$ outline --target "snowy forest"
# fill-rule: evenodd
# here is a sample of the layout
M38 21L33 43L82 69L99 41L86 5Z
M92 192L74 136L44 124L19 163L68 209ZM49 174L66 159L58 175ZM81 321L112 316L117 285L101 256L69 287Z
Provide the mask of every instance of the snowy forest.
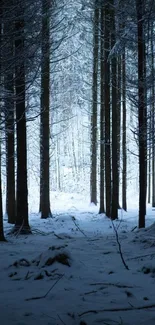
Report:
M62 325L97 325L155 325L155 269L154 256L155 238L155 85L155 0L24 0L0 0L0 240L1 272L0 312L3 325Z

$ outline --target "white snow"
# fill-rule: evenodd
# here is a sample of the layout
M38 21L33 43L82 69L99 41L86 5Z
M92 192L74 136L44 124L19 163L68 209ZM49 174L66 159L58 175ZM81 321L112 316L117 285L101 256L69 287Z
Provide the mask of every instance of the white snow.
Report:
M96 324L109 325L155 325L155 307L147 308L142 307L155 306L155 236L154 213L149 206L147 213L147 228L141 230L133 229L137 225L138 213L136 209L131 209L127 213L120 211L119 221L114 222L114 227L110 220L103 215L98 215L98 207L90 206L88 198L75 194L68 194L53 192L52 196L53 204L52 208L53 218L42 221L37 213L37 204L32 200L31 207L30 224L34 235L24 236L7 235L8 243L0 243L1 268L0 273L0 324L5 325L62 325L76 325L83 324L92 325ZM114 228L117 228L120 243L125 262L129 269L125 268L120 255ZM54 259L60 254L67 254L69 266L63 264ZM7 233L11 227L5 220L5 232ZM48 259L54 262L50 265L45 265ZM31 299L39 297L41 299Z

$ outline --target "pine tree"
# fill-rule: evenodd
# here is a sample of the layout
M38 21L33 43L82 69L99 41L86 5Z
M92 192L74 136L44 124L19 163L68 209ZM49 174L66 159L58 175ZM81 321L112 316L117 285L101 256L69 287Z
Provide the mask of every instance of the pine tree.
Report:
M97 96L98 91L97 87L98 73L98 54L99 48L98 50L99 44L99 39L98 35L99 31L99 10L97 7L96 0L95 3L93 26L93 34L94 39L93 44L93 79L92 84L93 82L92 89L92 102L91 123L91 155L90 184L90 199L91 203L97 204L97 100L98 94Z
M5 64L4 86L5 88L5 117L6 139L6 213L8 217L8 222L14 225L15 221L15 213L16 215L15 208L15 155L14 144L15 140L14 139L15 129L14 125L15 121L14 114L15 114L14 105L14 87L13 60L13 24L10 18L8 24L8 19L7 17L8 13L7 11L3 13L4 20L3 39L5 39L5 43L3 46L3 54L5 58L7 57L8 59ZM11 1L9 3L9 8L11 9L13 5ZM12 67L8 68L9 64Z
M3 224L3 216L2 201L2 189L1 174L1 148L0 151L0 241L4 241L6 240L4 235ZM0 140L0 147L1 145L1 138Z
M104 7L101 8L100 21L100 28L101 34L100 39L101 37L100 44L100 103L100 152L100 206L99 213L103 213L105 212L104 199L105 196L104 191L105 184L104 179L105 170L104 172L105 164L105 117L104 98Z
M117 62L115 54L112 56L111 63L111 72L112 92L112 193L111 214L111 219L113 220L118 218L118 185L119 187L118 180L118 163L119 165L118 158L118 118L117 97L117 88L116 90L117 84L117 77L116 79L117 71ZM111 35L111 47L113 48L115 44L116 40L115 31L115 13L114 4L113 0L111 2L111 30L112 28Z
M49 166L50 162L49 149L49 139L50 133L49 129L50 109L50 50L50 29L49 31L50 23L50 0L42 1L42 2L42 51L41 74L41 103L40 126L40 208L41 218L45 219L52 216L50 206L50 179Z
M104 96L105 118L105 176L106 198L106 213L107 217L110 217L111 203L111 145L110 118L110 64L109 60L110 46L110 7L109 3L105 3L105 12L104 33L104 69L105 77Z
M15 24L15 61L15 80L16 102L16 118L17 140L17 212L14 231L19 231L20 228L20 233L30 233L30 228L28 218L28 198L27 175L27 148L26 129L26 125L25 88L25 68L24 61L26 53L25 54L24 39L24 18L23 9L19 0L17 0L16 3L17 14Z
M139 126L138 124L139 132L139 228L145 227L146 203L146 199L147 177L147 113L145 93L145 63L146 65L145 56L145 49L144 28L144 24L143 20L144 16L144 0L137 0L136 3L137 19L138 41L138 118Z
M124 47L124 52L122 56L122 207L126 212L127 210L127 194L126 196L127 190L127 160L126 141L126 62L125 49Z

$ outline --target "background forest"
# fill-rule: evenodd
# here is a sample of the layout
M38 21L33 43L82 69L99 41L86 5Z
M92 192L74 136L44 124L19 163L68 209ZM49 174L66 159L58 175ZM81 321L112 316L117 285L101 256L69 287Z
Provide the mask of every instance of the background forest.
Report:
M52 216L52 206L51 195L52 191L81 193L86 197L90 196L90 203L99 204L99 213L104 213L112 220L117 219L120 208L126 211L132 200L139 202L139 227L145 227L146 201L155 207L155 173L154 104L155 78L154 74L155 4L153 0L112 0L106 1L96 0L63 1L38 0L34 1L0 0L0 106L1 174L0 183L0 239L5 240L3 229L3 211L7 215L9 223L14 224L12 232L30 233L28 204L31 212L36 212L31 203L35 201L42 219Z

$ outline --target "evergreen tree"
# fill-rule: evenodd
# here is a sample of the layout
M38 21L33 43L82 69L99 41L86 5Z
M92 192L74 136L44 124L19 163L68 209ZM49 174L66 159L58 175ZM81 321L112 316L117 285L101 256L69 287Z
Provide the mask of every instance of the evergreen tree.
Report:
M90 180L90 199L91 203L97 204L97 110L98 90L97 82L98 80L98 62L99 42L99 10L97 6L97 2L96 0L94 4L95 8L94 10L93 29L93 34L94 39L93 44L93 71L92 92L92 102L91 123L91 166L90 175L91 173Z
M50 164L49 147L49 139L50 135L49 126L50 120L49 122L50 116L50 8L50 0L43 1L42 2L42 49L41 72L41 103L40 126L40 208L41 218L45 219L51 216L50 203L50 185L49 187L50 179L49 168Z
M19 0L16 0L16 6L17 14L15 22L15 68L15 81L16 103L16 118L17 140L17 212L14 231L19 231L20 228L20 233L30 233L30 228L28 218L28 198L27 175L27 148L26 129L26 125L25 86L25 54L24 40L24 11Z

